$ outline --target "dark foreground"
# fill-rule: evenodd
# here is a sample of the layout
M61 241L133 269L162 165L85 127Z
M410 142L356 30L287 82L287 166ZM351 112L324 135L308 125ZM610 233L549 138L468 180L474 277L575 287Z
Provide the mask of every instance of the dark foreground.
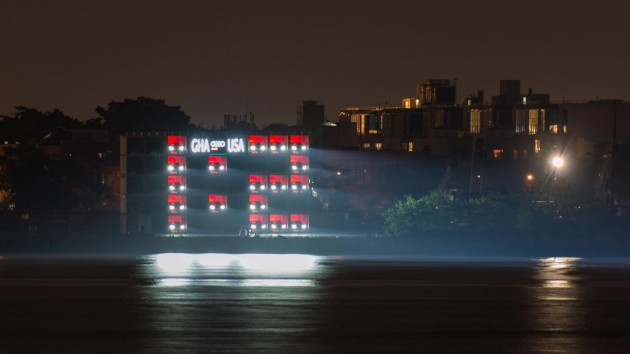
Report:
M0 257L0 340L2 353L298 353L480 352L500 352L627 353L630 346L630 263L626 260L602 261L570 258L520 259L486 261L472 260L441 260L328 257L300 255L244 254L170 254L131 257L16 255Z

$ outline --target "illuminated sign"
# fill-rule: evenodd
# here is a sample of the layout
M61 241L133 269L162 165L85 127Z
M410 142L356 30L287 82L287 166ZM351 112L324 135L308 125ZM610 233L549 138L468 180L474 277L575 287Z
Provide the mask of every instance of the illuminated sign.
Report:
M232 153L241 152L245 152L245 147L243 139L239 138L232 138L227 140L227 148L228 152Z
M191 139L191 151L194 153L209 153L210 151L210 145L208 139Z
M214 152L218 151L227 147L228 152L232 153L245 152L245 146L244 142L242 138L232 138L225 140L213 140L202 138L195 138L191 139L190 146L190 151L193 153L207 153Z

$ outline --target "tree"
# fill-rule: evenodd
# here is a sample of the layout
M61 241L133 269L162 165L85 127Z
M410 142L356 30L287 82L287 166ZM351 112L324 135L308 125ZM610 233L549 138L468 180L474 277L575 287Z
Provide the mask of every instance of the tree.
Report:
M49 159L41 150L30 147L23 147L13 151L11 158L0 160L2 164L2 176L7 182L4 188L0 185L0 192L5 191L6 193L0 193L9 199L3 203L14 203L17 209L22 210L36 209L43 210L81 210L87 208L97 200L104 189L99 181L95 180L87 167L80 164L74 159L70 157L59 159Z
M456 202L450 194L444 190L436 189L430 193L417 199L409 195L400 200L391 208L385 210L383 214L384 224L384 234L387 236L409 236L421 234L428 231L447 230L456 228L460 221L457 213Z
M112 135L119 135L126 132L139 131L184 131L191 128L191 118L183 112L179 106L170 106L166 105L164 100L141 97L134 99L126 99L121 102L111 101L106 108L101 107L97 107L96 111L102 119L104 125Z
M61 128L75 128L82 127L83 123L76 119L66 115L61 111L57 109L47 112L42 112L36 109L22 106L18 106L12 116L0 116L0 140L13 142L15 141L26 142L33 140L38 141L54 130Z

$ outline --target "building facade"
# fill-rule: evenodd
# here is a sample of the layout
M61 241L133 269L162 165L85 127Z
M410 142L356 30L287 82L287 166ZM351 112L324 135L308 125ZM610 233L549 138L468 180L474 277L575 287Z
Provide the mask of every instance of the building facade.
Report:
M499 95L493 96L490 103L485 101L483 90L463 100L463 104L455 104L447 98L455 95L442 93L442 99L433 98L441 92L433 88L440 87L448 92L453 86L446 80L430 80L419 85L417 97L403 99L401 107L368 107L346 108L339 111L337 126L323 129L322 148L352 148L362 150L395 151L449 159L462 172L468 170L469 182L457 189L473 192L488 190L512 190L524 187L525 176L542 176L550 173L550 162L552 158L560 156L567 162L562 172L567 180L575 181L574 185L587 186L586 175L624 176L624 172L612 165L618 166L623 150L630 138L630 103L617 100L601 100L584 103L552 103L548 94L534 92L531 88L522 94L519 80L501 80ZM615 155L613 151L617 153L617 162L596 162ZM612 183L620 189L620 183Z
M270 234L298 235L309 230L310 175L309 144L308 136L302 135L247 134L214 131L185 134L134 134L121 137L121 231L128 234L133 232L170 235Z

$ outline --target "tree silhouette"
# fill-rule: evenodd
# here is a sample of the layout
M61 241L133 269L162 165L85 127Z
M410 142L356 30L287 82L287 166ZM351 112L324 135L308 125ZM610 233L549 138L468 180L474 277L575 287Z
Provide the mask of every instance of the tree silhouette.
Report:
M39 141L48 134L60 128L78 128L83 126L83 123L76 119L68 116L58 109L47 112L42 112L36 109L22 106L17 106L14 114L10 116L0 116L0 139L4 141L15 142Z
M97 107L96 111L102 120L104 125L112 135L119 135L126 132L141 131L184 131L191 128L190 117L183 112L179 106L172 106L166 105L164 100L144 97L139 97L135 99L126 99L121 102L111 101L107 106L107 108Z

